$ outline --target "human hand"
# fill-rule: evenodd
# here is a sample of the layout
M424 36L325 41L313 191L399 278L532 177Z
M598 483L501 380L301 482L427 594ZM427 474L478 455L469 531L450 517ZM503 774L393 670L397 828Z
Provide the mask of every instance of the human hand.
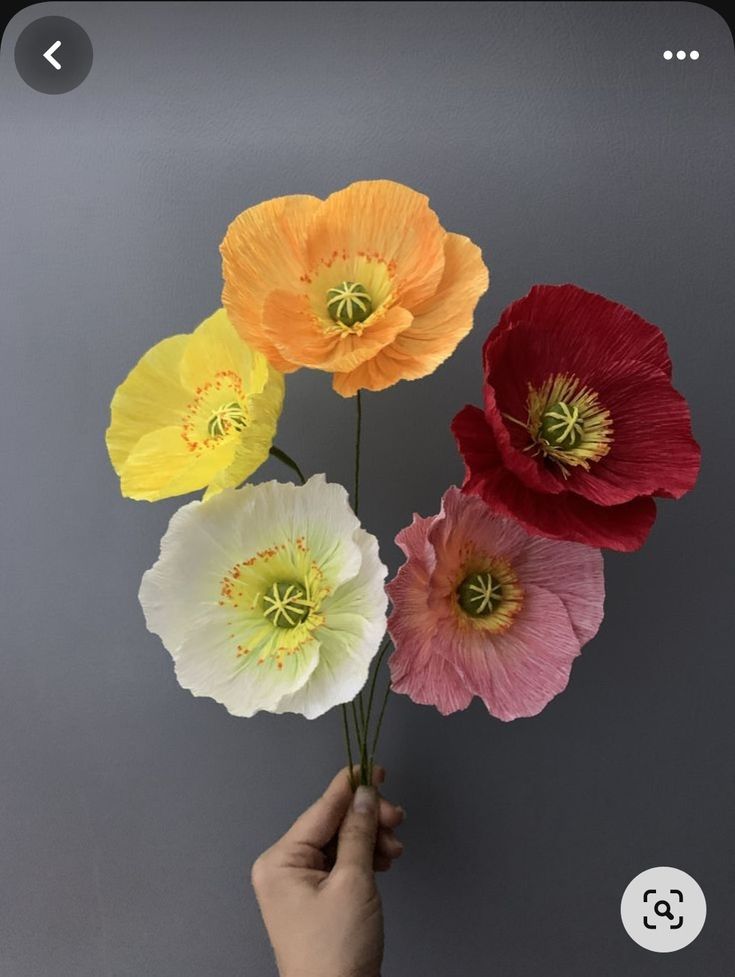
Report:
M383 953L383 922L380 898L375 882L374 871L386 871L404 848L392 832L405 817L403 810L378 795L376 788L385 778L385 770L375 766L372 787L358 787L353 797L347 767L340 771L323 794L272 847L259 856L252 868L252 882L275 955L280 977L379 977Z

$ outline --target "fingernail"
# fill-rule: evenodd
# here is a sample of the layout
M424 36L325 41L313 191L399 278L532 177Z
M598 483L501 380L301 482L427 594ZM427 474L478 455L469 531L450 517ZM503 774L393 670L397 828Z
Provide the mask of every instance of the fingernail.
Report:
M374 812L376 803L375 798L375 793L374 789L360 784L356 789L353 802L353 807L356 812L362 814L369 814Z
M407 816L405 808L399 805L397 808L398 812L400 812L402 820L405 821Z

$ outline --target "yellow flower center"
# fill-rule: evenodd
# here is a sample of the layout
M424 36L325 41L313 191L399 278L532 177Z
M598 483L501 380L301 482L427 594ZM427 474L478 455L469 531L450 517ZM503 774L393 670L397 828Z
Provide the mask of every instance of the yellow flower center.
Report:
M203 449L213 447L224 438L240 432L246 428L249 422L248 395L241 376L232 370L223 370L213 375L212 379L200 385L195 392L195 396L187 406L182 421L181 433L190 450L198 454Z
M508 419L526 429L532 441L524 450L539 454L557 465L565 478L569 476L569 469L579 466L586 470L609 452L613 441L613 425L610 412L601 405L598 394L573 375L557 374L550 377L537 389L530 386L527 401L527 418L524 422L505 414Z
M332 590L324 578L323 572L312 556L305 537L299 536L294 539L277 542L243 559L230 568L220 582L219 606L227 612L228 635L237 658L254 655L259 666L269 662L282 669L286 658L297 654L324 622L322 603Z
M247 424L247 419L245 411L239 402L233 401L216 409L210 418L207 427L209 435L216 438L223 437L233 429L239 431L245 428Z
M304 622L309 616L314 605L309 599L306 590L300 583L293 581L275 581L263 596L263 602L265 607L264 614L276 627L291 629Z
M523 593L514 570L507 560L497 557L484 557L471 553L463 562L463 572L455 591L456 604L460 620L466 626L497 633L507 630L522 607Z
M363 322L369 317L373 310L373 306L371 296L363 285L358 282L344 281L327 291L327 311L334 322L347 328L351 328L357 323Z
M314 324L328 334L347 344L360 337L367 328L393 305L397 297L396 262L386 260L379 252L351 251L345 247L324 255L315 262L313 268L300 277L304 287L303 299Z

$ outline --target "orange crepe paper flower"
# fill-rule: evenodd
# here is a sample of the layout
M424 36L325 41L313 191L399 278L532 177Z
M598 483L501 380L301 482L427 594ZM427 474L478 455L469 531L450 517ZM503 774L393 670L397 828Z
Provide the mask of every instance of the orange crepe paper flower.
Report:
M379 180L355 183L323 200L303 195L276 198L247 209L232 222L221 245L224 278L223 303L242 338L265 355L276 369L287 374L305 366L333 373L333 389L347 398L362 389L380 391L404 379L416 379L430 374L450 356L472 327L474 310L490 281L480 250L468 237L444 231L426 196L393 181Z

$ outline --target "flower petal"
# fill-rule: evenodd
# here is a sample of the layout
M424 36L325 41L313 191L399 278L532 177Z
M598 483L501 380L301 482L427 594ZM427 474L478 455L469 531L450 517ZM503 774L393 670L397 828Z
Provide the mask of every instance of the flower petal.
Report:
M609 453L593 465L590 472L575 468L569 479L569 489L600 505L616 504L641 495L663 495L677 499L694 487L699 473L701 452L692 434L690 412L686 401L671 385L670 381L661 372L640 366L635 370L618 368L613 364L601 364L589 380L613 418L613 441Z
M233 324L243 338L266 355L273 366L282 372L291 372L297 367L283 358L275 347L265 339L261 326L263 305L268 294L276 288L298 288L301 277L305 272L305 244L309 223L323 203L317 198L303 194L272 199L244 211L230 224L220 248L223 261L224 286L222 300Z
M413 309L414 319L410 329L398 336L390 349L391 354L399 353L408 379L422 377L432 372L454 352L460 341L471 331L476 304L489 287L489 272L483 260L481 249L465 236L448 233L445 242L445 262L443 276L435 294Z
M238 656L236 640L231 633L225 610L219 607L199 618L187 633L182 644L172 653L178 683L196 696L210 697L221 703L233 716L250 717L262 710L273 712L284 697L295 693L307 684L319 661L319 642L312 639L300 647L297 652L285 656L278 661L265 653L271 649L254 646L248 655Z
M434 211L430 209L428 197L404 185L387 180L357 182L330 195L320 209L309 229L308 247L309 267L313 269L337 254L365 254L378 257L395 266L399 304L409 309L433 295L440 283L444 266L444 244L445 234Z
M143 575L138 596L150 630L158 635L169 650L180 646L201 609L218 606L221 575L243 555L236 530L241 520L247 519L250 511L248 501L254 486L246 486L236 492L232 490L222 493L206 504L196 500L182 506L172 516L165 534L161 541L160 556L154 566Z
M434 642L436 613L429 608L430 578L435 562L432 548L429 542L429 533L439 517L424 519L415 515L413 523L399 534L396 540L409 558L386 588L394 606L388 622L388 627L395 649L388 661L391 677L391 687L394 692L407 695L418 704L433 705L444 715L464 709L470 704L472 696L455 667L439 654Z
M368 675L368 667L354 649L354 638L348 639L338 633L327 631L317 635L319 650L317 657L317 665L308 680L296 690L281 697L270 710L276 714L297 713L308 719L318 718L336 705L351 701L364 686Z
M388 659L391 676L391 688L393 692L406 695L416 704L434 706L444 716L466 709L472 701L473 694L455 667L438 652L435 641L424 633L413 633L412 640L410 667L402 666L404 660L393 655ZM407 640L404 636L401 640L406 645Z
M323 473L311 477L301 489L298 506L295 512L295 525L306 524L306 544L334 589L359 574L364 557L361 547L359 530L360 524L349 504L348 493L342 485L327 482Z
M376 617L384 615L387 608L387 598L383 582L387 574L387 568L380 560L377 539L359 527L353 534L353 541L360 550L362 560L359 571L354 577L345 581L324 600L322 609L325 619L325 627L335 630L353 630L353 622L342 619L345 614L349 618L362 616L367 622L375 622ZM381 639L385 629L383 620L378 622Z
M262 354L242 340L232 325L225 309L219 309L200 324L192 333L181 357L180 370L181 383L192 392L201 384L211 380L217 373L232 371L247 381L247 392L251 394L260 393L271 376L276 375Z
M628 308L601 295L587 291L574 284L550 285L534 285L527 295L509 305L501 315L499 322L488 338L484 348L486 366L490 368L495 358L494 347L506 333L521 323L542 325L540 332L548 335L556 350L562 349L566 358L561 369L584 374L598 363L601 348L609 361L627 360L640 361L670 376L672 368L665 337L661 330Z
M106 443L111 461L118 476L134 447L143 436L161 427L180 424L189 399L179 380L179 370L182 357L190 340L190 335L174 335L158 343L146 352L115 392L111 405L111 422L106 433Z
M228 440L194 453L190 451L179 427L165 427L151 432L140 439L122 467L120 474L122 494L133 499L152 501L196 491L215 479L220 472L231 464L235 453L235 442Z
M436 560L434 551L429 542L429 533L438 520L442 518L441 514L428 517L422 517L414 512L412 523L403 529L396 535L395 542L405 555L422 564L430 574L434 568Z
M518 575L522 589L532 584L555 594L563 603L569 615L572 626L581 646L597 634L604 615L604 600L605 594L603 558L600 549L578 543L537 538L528 538L526 545L514 562L514 568Z
M391 344L377 352L373 358L366 361L347 373L335 372L333 379L333 389L344 397L354 396L359 390L364 389L377 392L388 388L403 379L412 379L413 360L412 356L406 356Z

